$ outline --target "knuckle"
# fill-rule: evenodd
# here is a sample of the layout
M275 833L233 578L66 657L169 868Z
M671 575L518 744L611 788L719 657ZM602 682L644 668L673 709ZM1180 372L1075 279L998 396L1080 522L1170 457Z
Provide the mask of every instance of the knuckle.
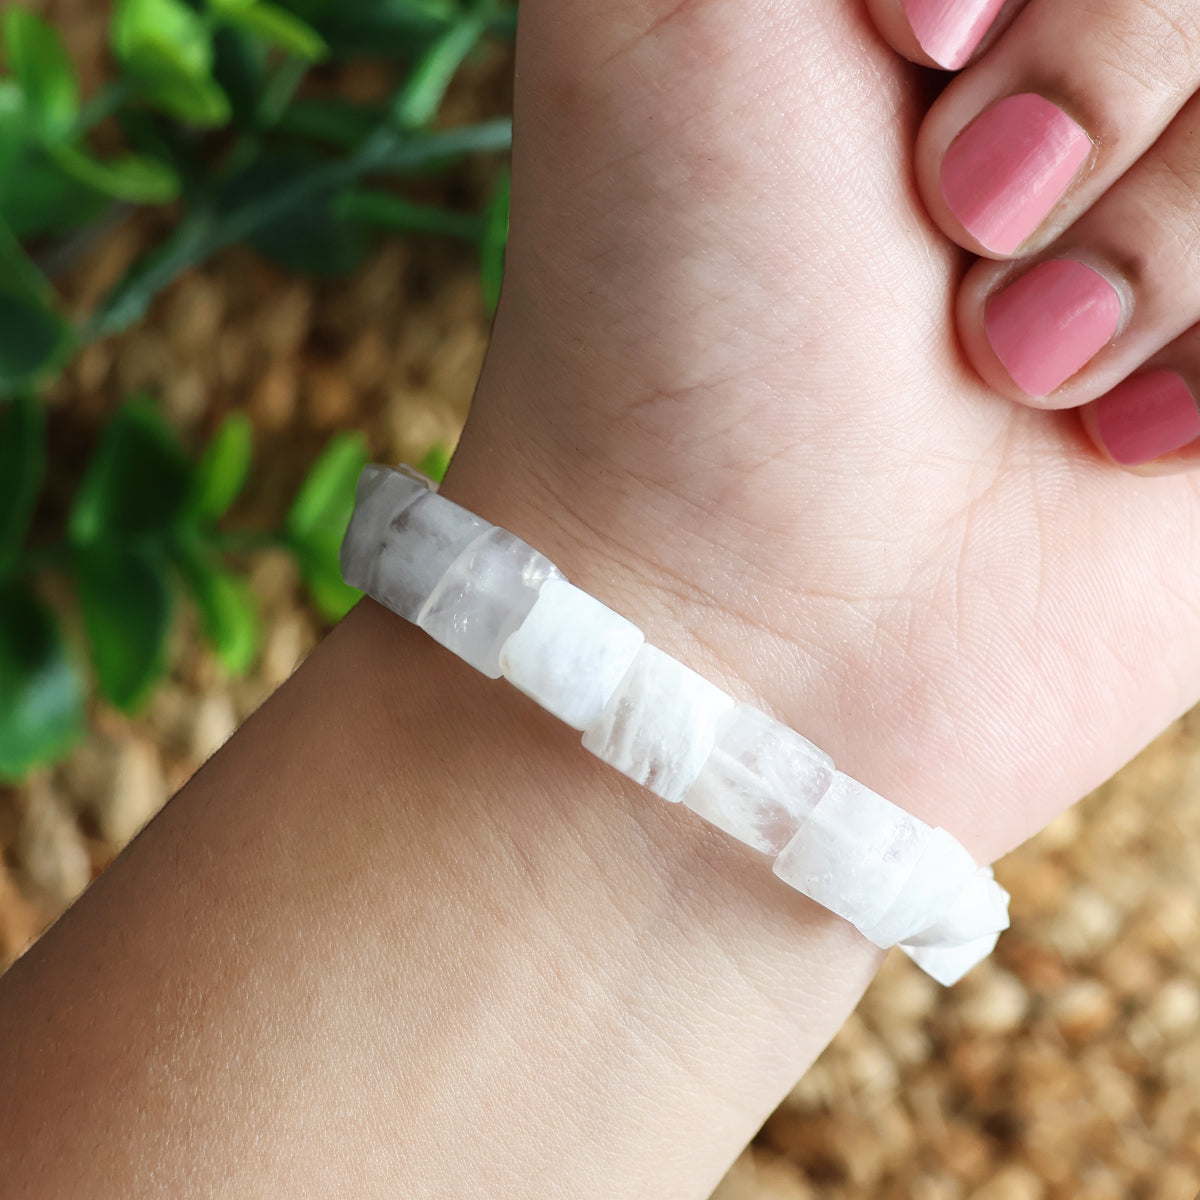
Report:
M1176 0L1143 0L1136 4L1101 4L1094 15L1103 31L1103 43L1096 58L1102 66L1149 96L1158 104L1174 107L1193 91L1200 69L1200 6Z

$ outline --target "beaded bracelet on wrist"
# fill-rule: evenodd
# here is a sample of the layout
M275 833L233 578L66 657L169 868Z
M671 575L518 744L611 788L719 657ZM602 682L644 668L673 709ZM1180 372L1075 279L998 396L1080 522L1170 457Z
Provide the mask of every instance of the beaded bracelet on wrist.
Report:
M651 644L637 626L567 581L553 563L510 533L438 495L431 482L412 470L367 466L359 480L355 512L343 542L341 561L345 580L424 631L491 679L502 676L559 719L583 733L583 747L668 802L681 803L733 837L772 858L776 876L850 923L882 949L897 945L937 981L949 986L990 953L1008 921L1008 895L951 834L927 824L836 769L830 757L798 733L751 705L745 705Z

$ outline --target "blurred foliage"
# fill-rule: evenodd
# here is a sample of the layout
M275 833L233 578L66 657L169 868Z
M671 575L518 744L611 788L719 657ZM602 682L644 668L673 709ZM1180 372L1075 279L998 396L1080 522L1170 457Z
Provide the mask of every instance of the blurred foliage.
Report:
M149 396L129 398L100 432L59 530L35 520L51 462L41 391L87 344L129 328L167 284L227 246L248 243L289 270L331 275L356 268L379 236L421 234L464 239L479 246L482 288L490 310L497 302L508 223L507 174L482 213L445 210L404 195L403 180L427 178L471 154L507 151L512 126L506 119L444 129L436 123L446 90L465 59L488 39L512 37L516 10L501 0L115 0L108 29L115 76L87 98L59 31L28 8L10 3L0 14L4 74L0 74L0 778L15 778L67 750L82 730L89 689L125 711L140 705L166 672L168 636L180 596L189 598L221 663L235 675L251 667L261 641L258 611L235 563L258 544L284 545L295 555L315 603L331 621L343 615L359 595L342 583L336 557L368 450L359 434L335 436L313 464L278 531L225 530L222 523L251 471L254 449L249 419L230 414L198 457L191 457ZM68 320L43 264L63 262L145 206L167 206L171 230L79 321ZM394 63L395 91L386 103L358 104L305 85L316 64L349 64L369 58ZM434 447L422 467L439 480L449 462L445 447ZM45 585L52 574L70 581L72 603Z

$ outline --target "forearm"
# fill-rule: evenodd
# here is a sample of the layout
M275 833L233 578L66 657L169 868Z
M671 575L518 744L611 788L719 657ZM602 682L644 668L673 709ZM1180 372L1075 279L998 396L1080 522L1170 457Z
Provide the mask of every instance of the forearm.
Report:
M875 967L876 953L847 927L786 890L755 856L592 761L571 734L509 688L482 679L420 634L367 601L305 664L0 986L0 1177L21 1197L174 1195L702 1196L847 1015Z

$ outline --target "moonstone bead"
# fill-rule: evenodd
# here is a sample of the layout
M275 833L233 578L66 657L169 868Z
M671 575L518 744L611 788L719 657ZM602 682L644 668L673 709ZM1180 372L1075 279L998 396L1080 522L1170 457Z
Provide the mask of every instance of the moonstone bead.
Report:
M787 883L862 930L871 929L889 909L910 876L933 828L841 772L836 772L828 790L796 834L776 858L772 871Z
M509 681L566 724L582 731L596 720L616 690L645 640L639 627L562 578L549 578L542 586L527 617L500 650L500 670Z
M979 870L973 858L961 844L942 828L932 828L908 878L876 925L861 930L869 940L884 948L907 941L941 918L956 901ZM954 940L966 941L992 930L986 926L963 934Z
M501 677L500 649L525 620L537 601L539 590L547 580L563 578L552 562L507 530L493 526L472 541L450 564L416 615L416 625L490 679Z
M734 706L734 700L720 689L654 646L643 645L600 714L584 733L583 744L592 753L669 802L679 802L698 775L715 744L717 720Z
M990 955L994 949L999 937L999 931L961 945L923 947L901 944L900 949L922 970L943 985L949 987L956 983L970 970Z
M403 504L385 517L381 530L363 527L362 536L370 538L376 555L375 569L364 589L382 604L413 623L437 585L455 561L477 537L495 527L461 507L427 489L418 490L416 495L397 496ZM351 560L357 562L359 531L352 522L346 538ZM389 480L389 490L401 491L401 485ZM393 479L404 480L405 476L394 474Z
M1009 927L1010 921L1008 909L1011 896L995 881L991 867L980 867L945 906L934 921L915 933L901 939L905 944L917 947L951 944L965 944L988 934L1001 932Z
M798 733L749 704L739 704L717 722L716 743L696 781L684 796L684 803L702 817L735 838L764 853L777 855L794 835L832 782L835 769L831 758Z
M429 494L432 482L411 472L396 471L373 463L362 470L356 486L355 509L341 545L340 562L343 578L348 585L370 593L380 557L386 544L389 523L420 497Z

